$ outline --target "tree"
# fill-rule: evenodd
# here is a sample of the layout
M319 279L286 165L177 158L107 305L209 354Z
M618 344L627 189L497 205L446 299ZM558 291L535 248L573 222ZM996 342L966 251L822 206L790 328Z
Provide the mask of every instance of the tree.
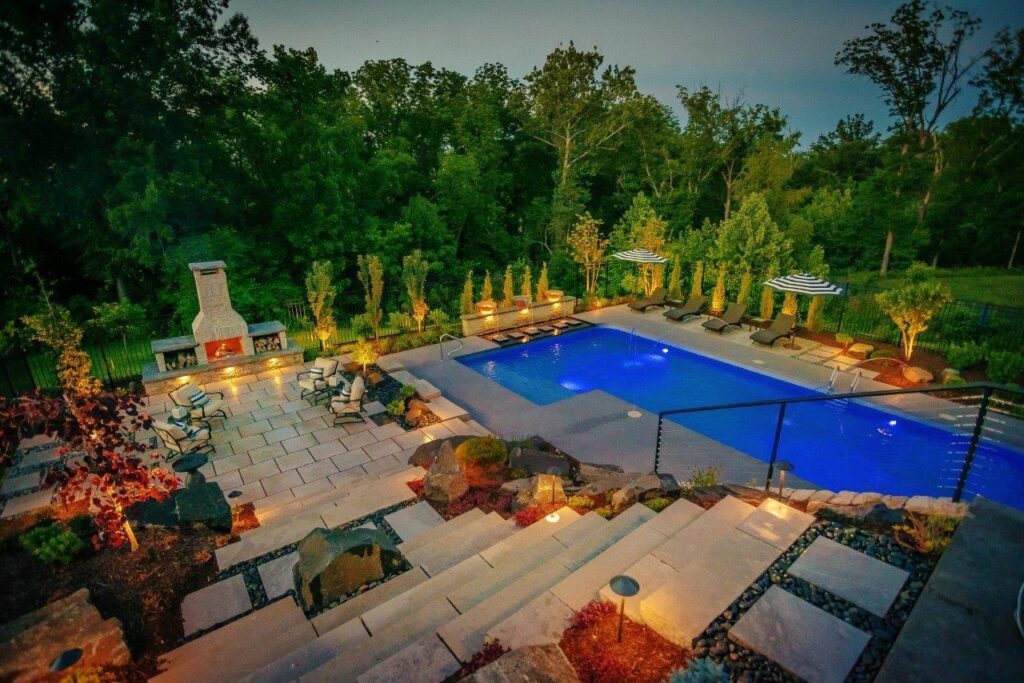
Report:
M882 90L883 98L903 137L902 154L908 155L913 144L917 151L929 154L932 158L931 181L925 181L918 200L918 219L923 222L932 194L932 182L942 174L943 162L937 126L942 116L961 93L969 74L980 57L960 58L964 45L980 26L980 20L963 11L949 8L931 7L923 0L911 0L895 9L889 23L875 23L868 26L868 35L846 41L835 59L835 63L846 67L849 73L867 76ZM890 254L895 236L891 228L887 233L880 271L884 275L888 272Z
M429 262L423 258L422 252L417 249L403 258L403 277L410 303L412 315L417 322L418 332L422 332L422 325L429 311L429 308L426 301L425 284L430 267Z
M764 276L770 265L778 261L783 255L792 250L792 244L771 217L765 197L759 193L753 193L743 199L739 208L728 221L724 222L722 228L724 243L733 245L734 253L722 253L740 271L740 284L736 301L745 305L749 301L755 272Z
M336 330L333 310L336 291L332 283L333 267L329 261L313 261L305 281L307 297L315 323L314 331L320 343L321 350L327 349L327 343Z
M485 274L481 290L481 301L488 302L493 301L493 285L489 271L485 271Z
M472 276L472 270L467 272L460 299L460 312L464 315L474 312L474 290Z
M93 328L106 332L113 332L121 336L125 359L128 355L127 336L138 331L146 313L143 308L137 304L125 301L107 302L93 307L93 318L88 322Z
M366 373L368 365L374 363L378 358L378 353L373 344L369 343L366 339L359 337L352 351L352 359L361 364L363 373Z
M612 240L614 248L624 250L640 248L658 254L665 247L667 223L656 212L644 193L640 192L634 197L630 206L613 229ZM650 296L656 287L660 286L664 278L664 268L663 264L640 263L639 267L643 291L646 296Z
M48 346L57 353L57 375L63 390L67 396L81 395L86 396L98 392L100 388L99 380L91 375L92 365L89 355L81 349L83 332L74 323L68 310L60 306L51 304L44 287L43 292L45 309L42 313L23 317L22 321L29 329L33 339Z
M505 270L502 291L502 299L500 305L503 308L511 307L513 304L513 299L515 295L513 272L512 265L507 265Z
M551 231L553 238L545 244L560 244L568 230L573 218L582 209L585 196L580 186L580 179L589 171L585 166L593 161L598 151L616 147L631 120L634 108L641 99L634 80L634 70L629 67L610 66L601 71L604 58L597 50L579 52L571 41L568 47L560 46L548 55L543 66L526 75L517 93L516 102L524 129L535 139L550 147L556 155L555 187L553 203Z
M532 280L532 275L530 266L527 264L523 267L521 282L521 295L526 297L527 301L531 301L533 293Z
M584 274L585 284L584 290L588 299L594 298L599 273L608 245L608 240L602 238L600 232L601 221L594 218L587 212L577 217L577 221L567 237L567 242L572 259L580 266Z
M773 319L775 302L774 289L763 284L761 293L759 309L759 317L763 320L769 320ZM765 272L766 281L773 279L779 275L779 268L777 263L773 263L768 266Z
M676 300L682 299L682 284L681 280L682 274L682 264L681 257L676 253L673 258L673 266L669 277L667 293L669 298Z
M980 89L976 114L992 114L1009 118L1019 123L1024 117L1024 27L1012 32L1005 27L997 33L990 48L984 54L983 72L979 77L972 79L971 84Z
M179 486L175 473L156 464L161 455L156 451L149 451L146 442L137 438L138 432L149 427L151 419L140 410L140 405L127 394L95 391L88 393L67 393L58 397L49 397L39 393L0 399L0 461L15 449L22 438L45 434L61 441L57 454L60 459L47 473L48 482L56 484L58 499L65 505L85 501L98 529L92 540L94 547L118 547L128 541L133 552L139 545L123 512L131 505L147 500L163 500Z
M880 306L899 328L904 359L910 361L918 335L928 329L928 322L942 307L952 299L950 291L944 284L934 278L934 271L922 264L914 264L907 272L898 286L880 293L875 297Z
M804 265L805 272L821 279L826 279L829 274L829 268L825 260L825 253L821 245L817 245L811 251ZM820 312L824 302L824 296L812 296L808 307L806 323L807 330L818 331Z
M358 278L364 289L364 296L365 318L373 332L375 339L379 339L379 331L383 317L382 301L383 297L383 267L379 258L374 255L358 255Z
M536 288L536 300L540 302L546 301L549 286L548 266L546 262L542 264L542 268L538 280Z

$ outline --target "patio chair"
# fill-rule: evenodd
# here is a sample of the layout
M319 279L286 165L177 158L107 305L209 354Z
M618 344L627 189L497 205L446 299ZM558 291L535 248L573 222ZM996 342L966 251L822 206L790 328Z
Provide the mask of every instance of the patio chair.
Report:
M737 303L732 303L720 318L712 318L704 322L702 325L706 330L717 332L720 334L726 329L730 327L741 328L741 323L746 311L746 305Z
M689 297L685 303L679 306L670 307L663 315L668 319L675 321L684 322L690 318L699 316L706 306L707 298L701 295L694 295Z
M665 288L657 288L650 297L629 303L630 308L636 311L643 313L650 307L658 307L665 306L667 294Z
M314 404L330 393L331 388L330 381L338 371L338 360L324 357L317 357L313 366L308 370L298 373L296 378L300 389L300 399L306 399L312 395Z
M190 419L210 420L216 418L223 419L227 418L226 412L223 406L223 392L205 392L193 383L189 383L178 389L169 393L169 395L175 405L187 409Z
M775 318L770 327L756 332L749 337L755 342L770 346L774 344L778 339L791 336L795 325L795 316L787 314L780 314Z
M357 375L351 385L351 391L347 398L343 395L334 397L330 402L329 409L334 416L334 426L352 422L363 422L361 414L363 397L365 393L365 384L361 375Z
M207 424L201 427L189 426L183 427L168 422L154 421L152 425L164 446L169 452L167 459L170 460L179 456L195 453L208 453L215 452L215 448L210 440L210 429Z

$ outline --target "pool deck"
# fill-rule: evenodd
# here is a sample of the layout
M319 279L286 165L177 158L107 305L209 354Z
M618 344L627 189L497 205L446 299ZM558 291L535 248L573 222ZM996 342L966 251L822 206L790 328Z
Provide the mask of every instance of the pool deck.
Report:
M502 437L515 438L538 434L557 446L584 461L619 465L630 471L652 471L657 432L657 415L640 408L641 418L628 418L625 413L634 406L602 391L592 391L541 407L457 362L443 361L437 344L395 354L410 372L426 379L469 412L472 417ZM833 370L813 354L822 345L805 339L797 339L798 349L785 349L781 342L772 348L750 342L748 330L731 330L721 335L705 332L698 319L679 324L666 320L657 309L642 315L623 305L575 315L578 319L623 329L749 369L812 388L825 387ZM766 463L667 420L662 445L661 469L686 480L694 470L714 466L720 469L723 482L764 484ZM975 410L923 394L874 399L876 403L898 409L949 428L949 420L954 416L973 415ZM496 344L477 336L463 339L464 347L452 357L498 348ZM893 389L891 385L876 382L866 370L858 391ZM842 370L835 389L839 394L847 391L854 374ZM797 488L814 485L791 475L786 484Z

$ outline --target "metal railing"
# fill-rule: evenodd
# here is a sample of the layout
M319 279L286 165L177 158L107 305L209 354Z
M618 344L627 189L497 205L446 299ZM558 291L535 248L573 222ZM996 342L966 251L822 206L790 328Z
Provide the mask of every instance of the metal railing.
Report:
M954 394L951 400L978 400L978 410L967 446L964 460L957 481L953 499L957 503L961 498L978 449L986 419L990 412L1007 412L1020 405L996 399L993 394L997 392L1024 399L1024 391L990 383L971 383L953 387L941 386L856 392L841 394L828 394L752 401L664 410L658 413L657 437L654 458L654 471L658 473L661 462L665 419L670 416L772 406L779 406L765 480L765 491L769 490L772 483L787 407L792 404L831 402L915 394Z
M442 363L446 360L450 358L452 354L464 348L464 343L453 335L448 333L440 335L438 344ZM459 346L447 354L445 354L443 345L446 339L456 342Z

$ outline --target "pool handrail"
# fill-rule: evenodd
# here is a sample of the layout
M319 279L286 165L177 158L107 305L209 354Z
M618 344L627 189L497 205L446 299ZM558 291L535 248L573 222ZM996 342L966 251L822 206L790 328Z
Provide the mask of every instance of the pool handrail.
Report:
M667 416L704 412L778 405L779 409L765 483L765 491L770 490L787 406L794 403L807 403L880 397L913 394L926 394L942 392L955 393L971 391L981 391L978 413L953 498L953 502L959 502L973 462L993 393L997 391L1024 397L1024 390L988 382L974 382L951 387L942 385L913 388L903 388L854 392L843 394L822 394L711 405L662 410L658 414L658 423L653 472L658 473L662 445L664 421Z
M451 334L446 333L441 335L439 338L439 349L442 363L447 359L451 357L451 355L463 349L465 344L458 338ZM453 350L446 356L444 352L443 345L446 338L456 342L460 345Z

